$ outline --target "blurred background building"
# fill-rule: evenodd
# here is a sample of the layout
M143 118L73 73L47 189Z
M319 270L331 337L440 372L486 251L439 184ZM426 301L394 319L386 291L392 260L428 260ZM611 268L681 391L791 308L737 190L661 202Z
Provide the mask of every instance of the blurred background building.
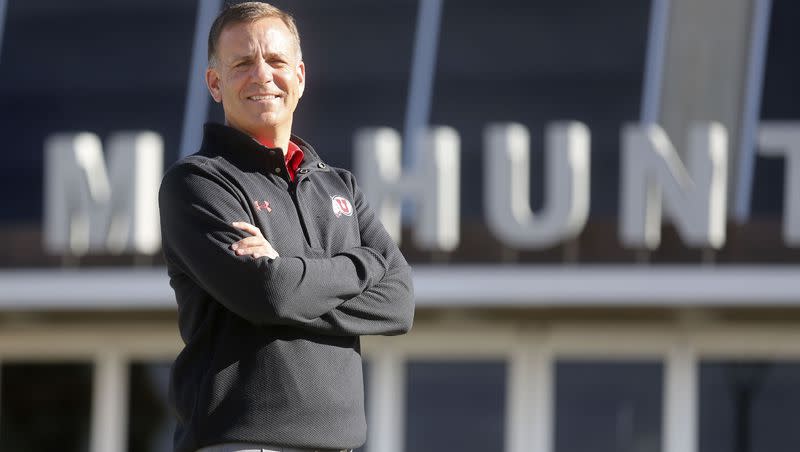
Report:
M295 132L316 146L328 164L353 168L356 132L371 127L390 127L405 139L429 125L452 127L460 142L458 221L459 242L450 250L420 245L412 231L421 209L406 201L401 247L415 269L418 308L413 332L400 338L371 337L363 339L370 432L364 451L643 452L795 452L800 442L800 255L787 220L800 192L792 192L790 159L765 155L763 132L771 125L791 134L798 118L800 3L790 0L450 0L275 0L297 17L307 66L307 88L295 118ZM161 452L171 450L172 421L165 400L170 362L182 347L176 325L176 307L159 251L101 250L78 254L46 247L46 147L52 136L82 132L94 134L108 151L117 132L153 131L163 140L163 168L197 147L203 120L223 121L221 108L209 101L202 79L208 25L222 3L218 0L0 0L0 120L3 206L0 221L0 451ZM628 246L621 238L623 183L622 132L626 124L659 124L686 163L688 130L694 121L718 121L728 132L726 232L722 246L694 246L666 219L655 248ZM590 131L588 218L572 236L543 247L510 244L487 224L486 185L504 183L485 176L487 125L517 123L530 133L530 211L546 208L546 125L559 120L581 121ZM425 145L406 147L405 166L434 164Z

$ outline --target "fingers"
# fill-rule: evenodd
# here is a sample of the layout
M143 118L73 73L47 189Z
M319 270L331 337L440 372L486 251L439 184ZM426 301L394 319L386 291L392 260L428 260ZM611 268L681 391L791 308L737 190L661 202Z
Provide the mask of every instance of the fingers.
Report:
M263 237L262 233L261 233L260 229L253 225L245 222L233 222L232 225L236 228L243 230L249 233L254 236L258 236Z
M231 249L234 250L236 255L240 256L249 255L254 259L262 257L266 257L272 259L279 257L278 253L264 237L259 228L251 224L244 222L234 222L231 224L235 227L251 234L251 237L247 237L238 241L231 245Z
M262 237L253 236L241 240L231 245L231 249L234 250L236 255L239 256L249 255L254 258L265 257L273 258L278 257L278 253L274 249L270 243Z
M248 255L254 258L264 257L275 258L280 256L268 242L263 245L244 247L237 247L235 250L235 254L238 256L243 256Z
M234 243L231 247L234 251L238 248L243 248L263 246L264 244L271 245L264 237L255 236L251 236L240 240Z

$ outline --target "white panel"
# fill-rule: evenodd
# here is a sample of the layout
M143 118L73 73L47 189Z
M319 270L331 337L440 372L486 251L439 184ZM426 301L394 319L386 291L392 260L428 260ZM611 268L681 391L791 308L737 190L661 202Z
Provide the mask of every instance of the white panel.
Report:
M93 389L93 394L91 418L91 429L90 452L125 452L127 448L128 402L129 377L126 360L119 353L107 352L99 355L94 364L95 368L92 385Z
M579 266L452 266L414 265L415 299L418 307L671 307L800 306L800 266L778 266L734 265L713 267L694 265L681 266L591 265ZM147 269L33 270L0 271L0 309L7 311L34 311L52 309L80 310L93 309L161 309L174 310L176 306L165 268Z
M405 362L397 353L390 349L385 349L371 359L369 365L370 372L369 381L368 411L369 415L368 423L369 429L367 448L369 451L392 452L400 452L404 450L405 388Z
M668 357L665 368L664 391L664 414L662 438L663 444L662 448L664 452L696 452L698 440L697 433L698 412L697 385L697 360L689 344L679 339Z

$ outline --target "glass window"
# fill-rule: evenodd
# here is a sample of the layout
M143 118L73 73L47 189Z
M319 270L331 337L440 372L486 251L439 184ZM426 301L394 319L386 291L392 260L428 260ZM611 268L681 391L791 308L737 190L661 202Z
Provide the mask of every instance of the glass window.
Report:
M0 182L0 191L20 194L7 197L0 213L0 222L30 222L39 219L42 211L43 159L45 138L56 132L90 131L104 140L113 132L125 130L153 130L163 137L167 162L171 162L178 153L191 56L197 5L197 0L146 1L136 0L97 1L92 0L7 1L0 70L0 77L4 82L0 87L0 133L3 137L2 165L6 170Z
M662 375L663 365L659 362L637 362L577 361L559 360L556 365L555 434L555 452L657 452L661 450L662 396Z
M152 363L133 363L130 367L130 384L128 440L128 452L171 452L173 448L173 436L176 423L168 407L168 383L171 363L165 362L156 362Z
M701 452L796 452L800 441L800 363L706 361L700 364L700 387L699 400L700 420L699 431Z
M307 140L316 147L323 159L332 165L350 168L354 133L362 127L387 126L402 131L406 104L418 0L382 0L378 2L359 0L339 0L335 2L314 0L277 0L270 2L292 13L295 17L301 35L307 80L306 89L296 111L293 124L293 132ZM217 118L221 118L221 108L215 104Z
M796 56L796 44L800 38L800 29L796 26L800 13L800 3L792 0L773 0L772 5L762 91L761 120L790 121L800 119L800 105L795 100L800 92L796 82L800 76L800 64ZM758 157L755 163L751 205L751 214L757 218L780 218L784 197L784 160L771 157Z
M472 204L472 200L482 199L483 159L483 132L487 124L495 122L518 122L529 128L531 140L531 207L538 210L543 204L544 126L551 121L573 119L586 123L591 132L591 214L613 218L617 213L618 191L608 187L619 187L619 137L622 124L638 119L645 60L650 1L618 0L610 3L582 0L461 0L444 3L431 116L431 124L452 126L460 133L462 154L462 217L480 219L482 211Z
M417 452L435 452L448 451L471 452L502 452L504 448L506 381L506 363L501 361L411 361L407 369L405 450Z
M29 363L4 363L0 369L0 451L40 451L83 452L89 450L92 372L93 366L89 363L49 364Z

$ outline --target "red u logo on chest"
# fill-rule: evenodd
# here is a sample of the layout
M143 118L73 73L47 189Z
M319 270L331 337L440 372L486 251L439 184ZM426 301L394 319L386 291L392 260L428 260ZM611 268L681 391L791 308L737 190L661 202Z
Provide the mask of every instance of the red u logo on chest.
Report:
M337 218L343 215L348 216L352 216L353 212L352 206L350 202L345 198L341 196L337 195L331 197L332 201L332 208L334 213Z

